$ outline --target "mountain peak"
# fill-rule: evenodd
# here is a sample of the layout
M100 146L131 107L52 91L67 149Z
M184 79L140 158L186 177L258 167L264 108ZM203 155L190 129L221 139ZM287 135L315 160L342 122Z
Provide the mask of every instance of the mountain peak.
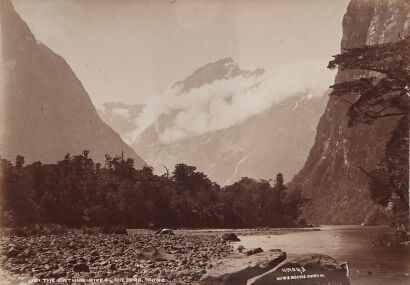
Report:
M196 70L189 76L183 80L176 82L173 86L173 88L180 88L180 93L186 92L194 88L198 88L206 84L210 84L216 81L226 79L233 78L239 76L260 76L266 71L262 68L258 68L253 72L245 70L240 69L235 61L230 57L225 57L227 58L220 59L214 62L208 63L204 65Z
M0 81L2 89L0 93L0 103L4 110L1 117L0 155L4 158L11 160L19 154L24 156L27 164L39 160L45 163L54 163L64 157L66 153L77 154L86 149L90 151L90 155L95 161L104 162L106 154L116 155L124 151L125 155L134 159L136 168L141 168L146 164L112 129L101 120L87 92L71 68L63 58L44 45L38 42L26 23L17 13L10 0L0 0L1 40L1 61L5 63L1 66Z
M231 57L228 57L218 60L212 64L229 64L231 63L236 65L236 64L232 58Z

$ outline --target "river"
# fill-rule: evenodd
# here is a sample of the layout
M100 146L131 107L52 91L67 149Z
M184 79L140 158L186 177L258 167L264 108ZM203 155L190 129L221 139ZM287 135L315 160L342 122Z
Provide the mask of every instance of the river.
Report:
M379 235L389 230L388 227L337 226L322 226L319 231L300 231L294 232L284 231L284 234L267 235L263 234L238 236L242 241L234 243L235 246L242 245L246 248L251 248L260 247L265 250L279 248L286 252L288 256L314 253L325 254L330 256L341 262L348 261L350 270L350 278L352 285L373 284L381 284L385 285L394 284L410 284L410 247L372 247L371 242Z

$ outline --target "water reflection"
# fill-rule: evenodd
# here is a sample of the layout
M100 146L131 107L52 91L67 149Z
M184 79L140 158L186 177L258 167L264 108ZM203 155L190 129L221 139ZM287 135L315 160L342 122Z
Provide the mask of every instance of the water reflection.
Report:
M410 284L410 249L407 247L372 247L371 242L380 234L389 229L385 227L338 226L337 226L323 226L320 231L309 231L289 233L278 235L272 235L240 236L241 242L236 243L236 247L241 244L247 248L261 247L265 250L276 248L286 251L288 255L295 255L316 253L329 255L340 262L345 261L349 262L351 273L351 280L352 284Z

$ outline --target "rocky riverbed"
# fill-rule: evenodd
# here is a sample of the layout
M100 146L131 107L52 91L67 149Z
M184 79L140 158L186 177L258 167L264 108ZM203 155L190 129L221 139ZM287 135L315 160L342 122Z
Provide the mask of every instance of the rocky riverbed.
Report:
M159 235L152 231L134 231L127 234L102 234L94 235L72 232L56 235L21 237L13 236L1 236L0 241L0 263L2 284L26 284L31 283L44 284L48 283L77 284L103 284L110 282L114 284L135 284L137 280L139 283L188 284L196 283L212 266L211 260L227 257L233 253L234 249L228 242L221 239L222 233L189 233L182 231L177 231L173 234L167 234Z
M50 231L16 231L0 236L0 285L41 284L169 284L234 285L244 285L250 282L257 284L273 284L280 278L298 278L305 282L311 281L315 284L348 284L346 268L342 268L337 261L328 256L306 254L299 256L299 261L291 262L295 256L289 256L281 249L254 247L244 248L236 235L248 236L262 233L279 236L284 232L299 233L307 230L289 229L282 231L277 229L227 230L173 230L165 229L157 232L148 230L137 230L119 231L123 234L109 234L87 229L77 230L54 230L51 235ZM327 277L334 275L339 277L336 283ZM282 266L280 270L275 267Z

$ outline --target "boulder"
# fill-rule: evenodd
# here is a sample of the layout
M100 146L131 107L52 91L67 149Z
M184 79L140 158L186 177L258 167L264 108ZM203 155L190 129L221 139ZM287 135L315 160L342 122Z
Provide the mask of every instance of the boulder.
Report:
M159 250L152 245L148 245L142 249L137 253L137 259L148 260L163 260L167 261L172 260L175 258L170 254L166 253Z
M78 263L73 266L73 271L76 272L89 272L89 266L87 264L83 263Z
M9 258L16 257L20 252L17 248L13 247L9 249L6 253L6 257Z
M252 255L258 253L263 252L263 249L259 247L258 248L250 249L246 251L246 255L249 255L247 256Z
M286 253L279 250L271 250L264 252L258 253L248 256L241 254L215 261L212 265L212 268L208 269L206 274L200 279L200 284L212 285L227 284L237 285L246 284L248 279L261 274L270 270L286 259Z
M237 249L239 251L237 252L242 252L245 248L243 245L239 245Z
M159 235L174 235L174 232L170 229L164 228L157 231L158 236Z
M74 256L71 256L67 259L66 263L69 264L74 264L78 261L77 260Z
M118 270L117 269L117 268L115 264L111 264L108 269L112 271Z
M249 284L256 285L273 285L277 284L284 285L290 284L295 285L299 284L316 285L326 284L327 285L346 285L350 284L348 277L348 267L347 263L340 264L334 259L326 255L317 255L307 255L295 257L288 259L284 263L273 270L253 279Z
M61 268L61 267L53 271L52 272L50 276L50 277L57 278L65 277L66 276L66 272L65 272L64 268Z
M240 239L233 233L224 233L222 236L222 240L227 241L240 241Z

